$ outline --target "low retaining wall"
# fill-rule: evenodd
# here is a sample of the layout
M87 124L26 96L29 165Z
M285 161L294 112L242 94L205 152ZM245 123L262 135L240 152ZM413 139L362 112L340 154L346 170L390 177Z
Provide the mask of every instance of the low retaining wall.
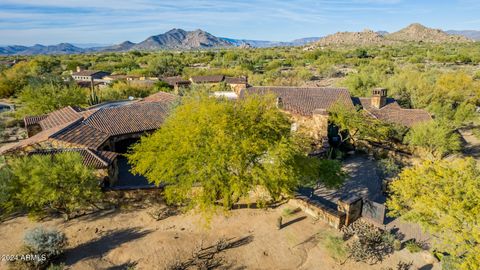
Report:
M306 196L300 195L292 199L290 199L289 203L301 209L306 213L317 219L322 220L329 224L332 228L340 229L344 226L346 218L346 214L337 210L331 208L322 204L322 203L311 199Z

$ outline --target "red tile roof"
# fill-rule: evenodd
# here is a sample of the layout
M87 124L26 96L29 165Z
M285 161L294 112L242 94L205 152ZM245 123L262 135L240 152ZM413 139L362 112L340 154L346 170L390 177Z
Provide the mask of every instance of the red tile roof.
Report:
M172 102L178 99L179 97L179 96L161 91L146 97L139 102Z
M118 154L113 152L105 151L97 151L92 149L84 148L63 148L61 149L40 149L29 152L28 155L52 155L69 152L74 152L78 153L82 156L84 165L90 167L97 169L102 169L106 168L113 163Z
M103 132L82 122L77 122L79 123L74 124L58 133L54 134L51 138L69 143L80 146L83 146L94 149L97 149L103 145L108 139L110 137L109 134Z
M68 106L61 109L52 112L47 115L47 117L39 121L39 123L42 128L42 130L46 130L54 127L60 125L76 120L82 118L82 117L77 110L70 106Z
M105 133L111 136L133 133L158 129L168 115L170 108L170 104L161 102L141 102L119 107L101 109L85 120L84 123L89 126Z
M387 104L379 109L376 108L371 105L371 98L358 98L359 103L369 114L378 119L383 121L397 124L402 125L407 127L411 127L419 123L426 122L432 120L431 116L426 110L420 109L405 109L400 106L394 99L387 99Z
M345 106L353 108L353 104L348 90L343 88L331 88L283 87L251 87L242 90L240 93L240 98L250 94L264 95L270 93L282 99L283 105L283 109L292 113L308 116L312 115L317 110L328 110L335 104L338 102Z
M26 127L28 127L30 125L39 124L39 122L47 117L47 115L40 115L38 116L28 116L24 118L24 122Z
M14 144L10 144L0 147L0 154L17 151L17 150L21 150L29 146L32 146L46 141L71 126L81 122L82 118L80 118L69 122L65 123L46 130L44 130L37 134L33 136Z
M114 107L104 107L85 110L76 109L72 107L66 107L48 114L46 117L38 121L42 128L41 132L16 144L11 144L0 148L0 153L5 153L20 150L26 147L44 142L48 140L54 140L67 143L77 147L84 147L94 149L99 149L110 137L119 135L149 131L154 130L159 128L169 113L171 108L172 103L178 96L162 92L159 92L140 101ZM36 122L29 118L28 122Z

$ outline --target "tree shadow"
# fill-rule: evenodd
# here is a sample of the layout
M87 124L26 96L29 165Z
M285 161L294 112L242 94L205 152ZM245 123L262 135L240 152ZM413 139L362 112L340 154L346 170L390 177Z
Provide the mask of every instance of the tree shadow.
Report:
M108 270L122 270L135 269L137 262L129 262L131 261L124 263L120 265L114 266L105 269Z
M106 209L102 209L92 212L88 213L84 215L73 218L70 220L77 220L86 222L90 222L109 217L116 214L120 212L120 209L112 207L113 208Z
M137 239L141 238L152 232L151 230L140 230L140 228L129 228L115 231L111 231L104 235L98 238L82 244L71 249L66 252L66 264L69 265L75 264L75 263L85 259L96 258L100 258L106 253L124 243Z
M282 224L281 226L281 230L282 229L288 226L301 221L307 218L307 216L303 216L299 217L295 219L294 219Z
M433 264L428 264L426 265L425 265L419 268L419 270L429 270L433 269Z

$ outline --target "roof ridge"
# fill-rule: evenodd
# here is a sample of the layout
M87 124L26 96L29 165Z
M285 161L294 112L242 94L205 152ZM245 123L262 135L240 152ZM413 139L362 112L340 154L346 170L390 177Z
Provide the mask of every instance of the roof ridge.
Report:
M75 120L73 120L73 121L69 123L68 122L66 126L65 126L59 130L48 136L48 138L52 138L65 130L70 127L82 121L83 119L84 118L80 116L80 117Z

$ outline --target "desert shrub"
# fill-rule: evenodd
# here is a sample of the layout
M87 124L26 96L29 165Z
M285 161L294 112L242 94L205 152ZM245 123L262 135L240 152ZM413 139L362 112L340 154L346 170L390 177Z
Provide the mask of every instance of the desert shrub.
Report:
M298 212L297 209L288 208L284 208L282 212L282 214L284 217L288 217L293 215L294 214Z
M358 262L364 262L374 264L383 261L383 258L394 251L393 244L396 236L386 231L384 231L364 222L354 222L348 229L344 230L344 239L353 238L351 242L347 244L347 249L349 256Z
M410 253L415 253L419 252L423 250L423 244L419 242L418 243L415 239L411 239L405 243L405 246Z
M55 257L63 253L65 245L67 240L64 233L55 229L47 229L43 227L37 227L27 232L24 237L24 243L30 250L35 252L39 254L45 254L49 258Z
M345 242L342 237L339 237L330 235L326 238L325 243L324 247L328 250L327 251L332 258L337 261L341 261L345 259L347 256L347 252Z
M63 269L62 265L55 265L51 264L58 256L62 254L67 243L67 239L64 233L55 229L47 229L43 227L37 227L30 230L25 233L23 246L19 252L18 251L19 256L16 260L11 262L10 267L12 269L55 269Z

